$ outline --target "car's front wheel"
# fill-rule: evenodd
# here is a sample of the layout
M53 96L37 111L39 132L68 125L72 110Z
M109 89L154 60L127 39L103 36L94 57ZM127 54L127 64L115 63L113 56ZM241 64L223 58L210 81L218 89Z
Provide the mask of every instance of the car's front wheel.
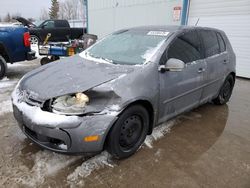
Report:
M232 93L234 86L235 81L232 75L229 75L225 80L221 88L220 89L219 95L213 100L214 104L218 105L222 105L227 103L229 100L232 94Z
M120 116L113 126L108 136L107 141L107 149L110 154L116 158L121 159L126 158L134 154L138 149L144 141L147 135L149 127L149 115L147 111L143 106L139 105L129 106Z

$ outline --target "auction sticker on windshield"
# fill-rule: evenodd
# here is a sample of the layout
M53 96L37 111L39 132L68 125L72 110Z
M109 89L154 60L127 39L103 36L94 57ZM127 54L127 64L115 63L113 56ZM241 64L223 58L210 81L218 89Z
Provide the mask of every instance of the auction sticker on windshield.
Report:
M148 35L155 36L166 36L170 33L169 32L161 31L150 31L146 34Z

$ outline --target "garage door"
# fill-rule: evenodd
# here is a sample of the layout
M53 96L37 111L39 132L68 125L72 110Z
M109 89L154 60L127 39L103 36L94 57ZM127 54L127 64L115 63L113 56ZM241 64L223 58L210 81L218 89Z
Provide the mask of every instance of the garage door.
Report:
M200 19L198 25L218 28L225 31L230 40L236 54L237 58L237 65L236 67L238 76L250 78L250 0L197 0L190 0L189 18L188 23L190 25L195 25L198 19Z

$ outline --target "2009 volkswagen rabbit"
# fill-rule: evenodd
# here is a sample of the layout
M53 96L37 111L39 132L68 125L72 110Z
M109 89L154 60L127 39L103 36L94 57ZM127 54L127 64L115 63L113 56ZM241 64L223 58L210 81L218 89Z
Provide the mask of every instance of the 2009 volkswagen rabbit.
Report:
M153 26L151 27L141 27L122 30L111 34L80 54L39 68L25 75L17 86L12 95L14 114L22 130L32 141L45 148L56 152L71 153L100 152L105 148L114 156L118 158L125 158L135 153L144 141L146 135L151 134L153 128L159 124L177 115L210 101L220 105L225 104L231 96L235 81L235 67L236 61L234 52L224 32L214 29L197 27L177 26Z

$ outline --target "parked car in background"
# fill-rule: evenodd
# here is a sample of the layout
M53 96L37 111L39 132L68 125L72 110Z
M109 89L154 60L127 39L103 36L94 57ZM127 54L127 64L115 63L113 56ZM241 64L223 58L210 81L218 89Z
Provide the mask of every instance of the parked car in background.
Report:
M35 52L31 51L30 44L30 35L27 28L26 28L22 26L4 25L0 25L0 79L1 79L5 76L7 69L7 64L5 63L12 63L26 60L30 60L35 59Z
M23 25L28 27L31 37L31 44L39 44L40 42L44 42L45 39L49 32L51 34L50 41L55 42L60 42L67 41L70 39L81 39L82 37L86 32L86 28L71 28L69 22L66 20L47 20L43 21L38 25L36 25L21 17L16 17L15 19L22 23Z
M210 101L220 105L227 103L231 96L235 81L235 70L236 60L235 55L228 39L223 31L208 28L181 26L152 26L127 29L116 32L103 39L78 55L43 66L25 75L12 94L14 114L23 132L33 141L42 147L58 152L69 153L99 152L106 148L115 157L120 159L128 157L135 153L144 141L147 135L152 133L154 127L182 113L190 110Z

